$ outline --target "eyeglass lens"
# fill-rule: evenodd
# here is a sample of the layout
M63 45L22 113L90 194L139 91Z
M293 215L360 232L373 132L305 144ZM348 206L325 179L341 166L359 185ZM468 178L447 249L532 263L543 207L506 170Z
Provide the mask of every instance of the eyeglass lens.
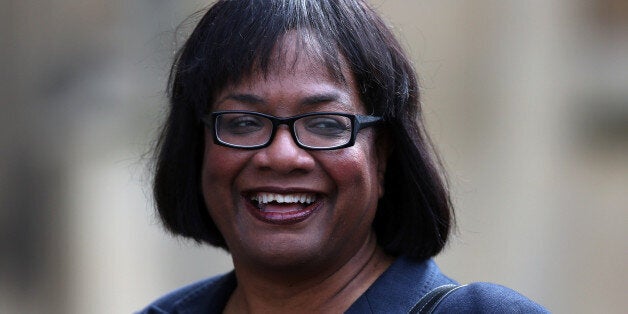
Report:
M295 121L292 131L301 145L314 148L323 148L334 147L347 144L351 140L352 130L352 122L351 118L340 115L326 114L303 116ZM269 118L258 115L246 113L222 113L216 117L215 126L216 136L222 141L229 144L245 147L251 147L267 144L271 137L273 132L273 122Z

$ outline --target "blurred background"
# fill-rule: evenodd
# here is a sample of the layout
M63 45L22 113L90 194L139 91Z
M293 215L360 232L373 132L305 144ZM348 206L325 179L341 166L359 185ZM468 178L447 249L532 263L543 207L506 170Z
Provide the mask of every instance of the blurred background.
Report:
M430 0L402 1L371 0L372 4L386 17L415 61L423 89L423 100L430 130L446 165L457 210L458 229L445 253L436 258L446 273L462 282L491 281L512 287L558 313L626 313L628 209L628 0L499 0L456 1ZM183 21L208 3L203 1L132 0L3 0L0 15L0 313L130 313L176 287L231 269L230 257L218 249L200 246L166 235L155 216L150 199L150 149L164 115L167 74L174 52L190 32L195 20Z

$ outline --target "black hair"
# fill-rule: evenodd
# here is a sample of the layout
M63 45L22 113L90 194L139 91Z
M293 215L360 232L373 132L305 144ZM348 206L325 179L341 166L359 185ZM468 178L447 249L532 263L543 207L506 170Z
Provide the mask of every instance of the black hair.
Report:
M314 42L316 47L308 52L317 56L338 79L342 79L341 60L354 76L361 100L372 113L384 117L384 127L391 149L385 175L384 194L379 202L373 226L379 245L392 256L404 255L420 259L433 256L440 252L445 244L453 221L453 210L441 168L424 128L421 111L417 78L409 60L391 31L379 16L364 0L223 0L216 3L207 11L177 54L170 73L169 90L170 110L157 144L154 189L155 202L163 224L173 233L227 249L225 240L210 217L201 193L201 169L204 147L203 125L199 119L209 108L214 96L229 84L236 84L256 70L266 74L273 65L273 54L284 35L293 31L300 36L302 43Z

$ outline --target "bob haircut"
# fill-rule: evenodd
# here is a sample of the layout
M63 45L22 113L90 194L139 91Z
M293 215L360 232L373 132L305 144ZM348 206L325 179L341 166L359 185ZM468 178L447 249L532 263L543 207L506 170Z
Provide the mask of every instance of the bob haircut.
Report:
M445 244L453 221L453 210L440 166L423 126L416 75L410 62L392 33L375 11L363 0L223 0L217 2L207 11L177 54L171 70L169 84L169 113L157 143L154 183L153 190L157 209L164 226L173 233L228 250L224 239L208 213L201 191L201 169L204 147L204 126L199 118L210 111L215 95L230 84L236 84L257 70L266 75L282 60L272 60L286 33L296 33L306 53L318 58L338 80L343 80L341 63L354 75L361 101L372 114L383 117L385 122L380 128L385 134L391 148L384 180L385 193L379 201L373 226L379 245L389 254L395 256L404 255L419 259L431 257L440 252Z

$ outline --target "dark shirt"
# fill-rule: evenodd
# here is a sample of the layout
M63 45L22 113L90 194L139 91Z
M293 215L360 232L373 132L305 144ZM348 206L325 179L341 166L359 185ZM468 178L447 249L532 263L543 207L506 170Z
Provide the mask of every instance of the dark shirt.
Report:
M436 287L456 282L444 275L432 260L415 261L401 256L374 282L372 286L353 303L346 313L408 313L420 298ZM436 308L435 313L549 313L543 307L512 290L499 285L487 283L472 283L455 290L446 297ZM164 296L153 303L140 312L145 314L164 313L221 313L237 284L234 271L229 273L211 278L183 287Z

